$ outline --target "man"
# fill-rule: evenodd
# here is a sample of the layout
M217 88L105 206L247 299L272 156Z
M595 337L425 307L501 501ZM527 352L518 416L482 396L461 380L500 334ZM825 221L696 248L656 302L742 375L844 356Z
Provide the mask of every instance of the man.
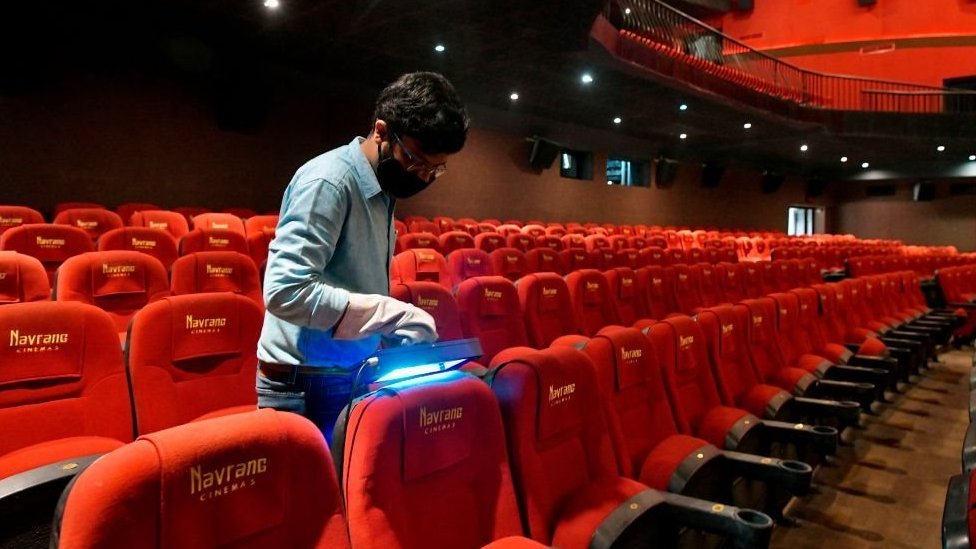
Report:
M275 239L270 244L264 290L267 311L258 349L259 367L257 387L259 406L301 413L317 424L330 441L334 422L350 396L352 369L376 350L382 339L388 346L434 341L437 336L433 318L421 309L389 297L389 267L396 233L392 224L395 201L419 193L445 171L448 158L463 147L469 123L465 110L452 85L440 74L425 72L405 74L382 91L376 104L370 135L314 158L299 169L284 193Z

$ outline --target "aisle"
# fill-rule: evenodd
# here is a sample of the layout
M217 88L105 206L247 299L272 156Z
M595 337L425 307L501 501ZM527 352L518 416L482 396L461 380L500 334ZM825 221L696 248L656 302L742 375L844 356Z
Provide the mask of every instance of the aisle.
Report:
M941 519L948 477L960 472L961 447L969 421L968 416L969 373L974 350L968 348L943 354L939 365L926 372L878 416L867 416L862 421L863 429L857 432L853 447L841 447L835 466L825 468L818 473L815 492L792 505L789 515L800 522L796 528L778 528L773 537L773 548L936 548L941 546Z

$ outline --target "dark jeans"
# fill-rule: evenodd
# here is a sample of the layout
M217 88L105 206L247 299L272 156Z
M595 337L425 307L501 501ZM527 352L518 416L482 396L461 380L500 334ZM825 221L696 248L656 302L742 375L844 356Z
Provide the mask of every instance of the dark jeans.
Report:
M322 432L331 446L334 425L341 411L348 403L351 390L352 373L330 373L320 375L298 374L294 384L270 380L259 373L257 377L256 386L258 397L258 407L269 408L301 414L313 422Z

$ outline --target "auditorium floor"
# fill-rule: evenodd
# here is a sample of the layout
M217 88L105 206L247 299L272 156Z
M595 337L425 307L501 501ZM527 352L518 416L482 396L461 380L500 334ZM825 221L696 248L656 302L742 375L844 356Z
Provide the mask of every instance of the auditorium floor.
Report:
M821 469L816 478L815 492L792 505L787 515L798 521L798 527L778 527L774 533L772 548L936 548L941 546L941 517L949 477L960 472L961 449L968 423L969 374L973 353L971 347L942 354L939 365L926 372L877 416L862 418L862 430L856 431L853 446L840 448L835 465Z

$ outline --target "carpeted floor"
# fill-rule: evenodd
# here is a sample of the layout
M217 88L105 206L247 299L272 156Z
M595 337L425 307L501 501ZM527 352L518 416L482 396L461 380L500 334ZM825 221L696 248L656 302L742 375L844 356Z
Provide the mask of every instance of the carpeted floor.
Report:
M772 548L941 548L941 519L948 479L961 471L961 448L968 424L969 373L972 366L973 348L966 348L942 354L940 361L900 394L892 395L893 403L884 405L877 416L864 416L861 429L853 432L853 445L841 448L833 464L823 468L817 473L815 492L791 504L788 515L797 520L797 527L777 527L773 537Z

